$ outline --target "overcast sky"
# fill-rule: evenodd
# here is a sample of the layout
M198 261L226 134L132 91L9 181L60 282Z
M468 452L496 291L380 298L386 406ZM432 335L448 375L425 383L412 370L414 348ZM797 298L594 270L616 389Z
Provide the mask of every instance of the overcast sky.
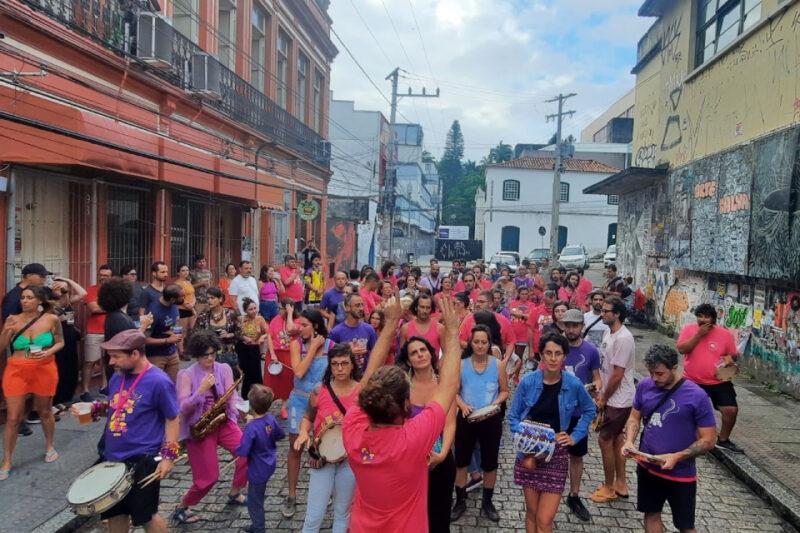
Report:
M390 94L390 82L383 80L396 65L405 71L400 81L400 92L427 87L429 92L441 88L441 99L401 99L398 120L417 122L424 126L426 148L440 158L446 134L454 118L461 122L466 144L466 158L480 160L500 140L509 144L546 142L555 130L554 123L547 124L543 116L557 111L556 104L543 103L560 92L580 94L569 101L568 108L578 112L565 123L565 132L575 135L607 107L633 87L634 77L629 73L635 62L637 41L653 21L635 16L643 0L333 0L329 11L334 29L387 98ZM331 37L340 51L332 66L331 88L336 99L355 100L357 109L379 110L389 117L389 104L367 80L335 36Z

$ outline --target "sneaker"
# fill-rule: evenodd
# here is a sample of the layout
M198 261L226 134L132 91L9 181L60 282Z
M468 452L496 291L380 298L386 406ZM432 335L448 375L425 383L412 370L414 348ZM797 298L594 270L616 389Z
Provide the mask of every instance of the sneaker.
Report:
M591 520L591 515L584 505L580 497L578 496L568 495L566 501L569 508L581 521L587 522Z
M285 499L284 505L282 509L282 515L287 518L291 518L295 514L296 508L296 498L288 496Z
M28 414L26 421L29 424L41 424L41 420L37 412L33 411Z
M483 482L483 476L476 478L470 477L465 487L465 491L469 492L476 489L481 486L482 486Z
M28 424L26 421L22 421L19 426L18 429L18 435L23 436L29 436L33 433Z
M740 454L744 454L744 450L742 449L730 440L729 439L724 441L718 439L716 443L716 447L722 449L726 450L732 453Z
M80 395L80 400L83 402L90 402L94 401L94 398L92 394L88 392L84 392L84 393Z

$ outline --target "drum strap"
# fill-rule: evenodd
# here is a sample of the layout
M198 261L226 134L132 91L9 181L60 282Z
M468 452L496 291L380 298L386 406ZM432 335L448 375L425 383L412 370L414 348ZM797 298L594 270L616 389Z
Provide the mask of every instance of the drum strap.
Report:
M602 320L602 316L596 319L593 323L589 325L583 333L582 337L585 338L588 334L590 330Z
M325 385L330 395L334 402L337 406L342 414L342 415L346 415L346 409L335 393L329 381Z
M643 425L640 442L643 442L644 434L649 423L652 417L666 402L682 385L686 380L683 376L674 386L665 393L657 403L655 407L650 413L643 417Z

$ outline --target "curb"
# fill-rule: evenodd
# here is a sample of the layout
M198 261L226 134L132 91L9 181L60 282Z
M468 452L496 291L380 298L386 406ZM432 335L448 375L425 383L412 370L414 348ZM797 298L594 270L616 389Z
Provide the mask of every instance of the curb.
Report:
M744 454L733 454L714 448L710 453L725 466L740 480L759 496L770 504L778 515L789 523L795 528L800 530L800 498L770 476Z
M69 507L65 507L33 530L33 533L72 533L76 531L83 525L94 517L80 516L75 514Z

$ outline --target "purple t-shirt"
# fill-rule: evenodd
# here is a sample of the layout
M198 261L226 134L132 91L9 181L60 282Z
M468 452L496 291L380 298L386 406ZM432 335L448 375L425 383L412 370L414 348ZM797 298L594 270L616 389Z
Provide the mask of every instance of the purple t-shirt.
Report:
M248 481L252 483L266 483L275 471L277 454L276 449L276 442L286 437L280 425L271 413L264 416L250 421L245 427L242 438L236 452L236 456L247 457L248 461Z
M589 342L582 341L581 345L577 347L571 346L565 360L565 369L572 372L585 384L593 382L593 371L600 369L600 357L598 349Z
M679 452L688 448L697 440L697 427L716 427L712 406L709 396L698 385L686 379L679 389L651 416L647 427L643 429L643 435L640 450L654 455ZM651 413L666 391L656 385L652 379L648 378L641 381L637 387L632 406L641 413L643 421ZM654 474L671 480L689 482L696 481L696 467L694 458L680 461L673 470L665 471L651 463L642 460L640 464Z
M335 321L337 325L344 320L343 316L339 317L338 312L340 305L343 301L345 296L344 292L338 290L334 287L324 292L320 305L320 308L337 315Z
M352 341L360 342L366 345L367 351L363 359L358 361L362 371L366 368L370 353L377 341L377 335L372 326L361 321L354 327L349 326L346 322L341 323L333 328L328 337L331 340L336 343L349 343Z
M127 391L139 374L122 374L117 372L112 376L108 386L111 396L104 436L104 459L110 461L123 461L132 457L143 455L157 455L165 438L165 420L178 417L179 409L175 386L166 373L152 365L138 382L117 415L114 408L119 398L120 384Z

